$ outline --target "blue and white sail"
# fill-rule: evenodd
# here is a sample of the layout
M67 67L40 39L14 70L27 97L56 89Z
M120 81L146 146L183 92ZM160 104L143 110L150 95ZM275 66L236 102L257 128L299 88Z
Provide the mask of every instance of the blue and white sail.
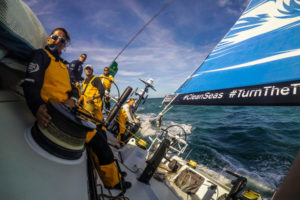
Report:
M173 103L174 104L211 105L300 105L300 0L252 0L244 12L236 23L201 65L175 92L177 96Z

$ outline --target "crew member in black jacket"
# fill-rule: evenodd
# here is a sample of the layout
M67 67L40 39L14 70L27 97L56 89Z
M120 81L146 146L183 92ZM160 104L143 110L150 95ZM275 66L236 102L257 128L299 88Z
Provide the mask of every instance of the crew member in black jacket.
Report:
M48 112L46 104L49 101L56 103L64 103L74 107L74 100L70 97L74 97L74 90L73 93L68 69L64 60L60 57L62 50L66 47L66 43L70 41L70 37L67 31L63 28L55 28L47 39L47 45L44 49L40 49L34 52L33 58L27 68L26 75L23 85L24 94L28 105L33 114L37 117L37 122L43 127L47 127L51 120L51 117ZM117 170L110 168L112 164L107 166L103 166L103 170L110 172L106 176L109 180L101 180L108 185L106 186L112 189L121 189L121 185L128 189L131 186L129 182L120 183L118 176L119 177ZM109 156L113 161L113 154L103 135L99 135L95 143L101 153L106 154L110 153ZM110 176L118 177L111 185L110 180ZM99 160L102 161L103 157L99 156Z
M30 109L37 119L38 123L44 127L46 127L51 119L51 117L47 111L46 104L50 99L56 102L61 103L65 103L74 106L74 102L72 98L72 89L68 69L66 65L67 62L63 60L60 56L62 52L66 45L66 43L70 41L70 37L67 31L63 28L57 28L52 31L51 35L47 39L47 46L43 49L39 49L34 52L33 58L28 67L27 66L26 77L23 86L25 98Z
M83 80L82 76L83 70L83 66L82 66L84 62L85 62L87 58L87 54L84 53L80 55L80 56L77 60L73 60L69 65L70 78L71 78L72 83L74 83L79 82Z

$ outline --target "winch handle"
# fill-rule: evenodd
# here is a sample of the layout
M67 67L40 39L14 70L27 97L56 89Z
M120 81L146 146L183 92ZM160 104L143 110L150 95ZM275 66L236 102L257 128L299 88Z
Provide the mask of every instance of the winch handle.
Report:
M237 178L240 178L241 176L237 174L235 174L235 173L228 170L225 170L225 172Z

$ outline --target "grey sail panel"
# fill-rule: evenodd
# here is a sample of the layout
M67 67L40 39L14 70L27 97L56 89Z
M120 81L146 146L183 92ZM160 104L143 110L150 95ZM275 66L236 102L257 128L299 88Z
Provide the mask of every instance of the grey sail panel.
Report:
M28 61L31 54L32 50L44 47L47 35L43 27L40 22L31 10L26 4L19 0L1 0L0 3L0 53L1 57L8 53L15 58L22 61ZM23 67L21 70L19 71L24 71Z

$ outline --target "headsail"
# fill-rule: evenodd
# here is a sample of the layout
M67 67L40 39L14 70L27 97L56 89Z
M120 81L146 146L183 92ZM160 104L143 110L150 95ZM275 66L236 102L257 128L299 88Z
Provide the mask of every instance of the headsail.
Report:
M236 23L201 65L174 93L178 94L173 104L206 105L300 105L300 2L296 0L252 0L244 12Z

